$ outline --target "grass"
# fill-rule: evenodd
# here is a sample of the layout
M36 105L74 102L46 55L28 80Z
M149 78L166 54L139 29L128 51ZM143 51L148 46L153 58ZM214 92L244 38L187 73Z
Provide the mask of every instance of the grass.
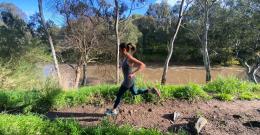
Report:
M102 123L102 124L95 126L91 127L87 127L85 130L85 134L92 135L162 135L164 134L155 129L148 129L140 128L138 129L134 128L130 125L125 125L119 126L111 123L105 120Z
M147 129L139 128L141 129L136 129L129 125L118 126L109 122L105 120L100 124L96 126L86 127L80 127L78 123L76 121L72 120L63 120L59 119L52 121L48 120L41 116L31 114L29 115L16 115L4 114L0 114L0 134L3 135L162 135L164 134L155 129Z
M45 85L44 89L36 89L27 91L21 90L0 90L0 110L7 113L14 112L21 112L26 115L20 115L0 114L0 134L9 135L41 134L42 135L52 134L65 135L69 134L76 135L111 135L115 134L124 135L141 135L145 134L150 135L161 135L164 134L155 129L142 129L144 128L136 129L129 125L118 126L105 121L98 125L90 127L80 127L78 123L73 120L62 120L60 119L51 121L42 116L36 115L38 113L44 113L49 111L50 109L66 107L70 107L83 104L92 104L101 105L108 101L113 101L118 90L119 86L115 85L103 85L83 87L77 90L63 91L51 85ZM239 99L242 100L247 100L260 99L260 85L240 80L233 77L224 78L220 77L219 78L205 85L200 85L191 83L186 85L168 85L162 86L158 84L144 83L141 79L136 81L139 87L146 87L149 85L153 85L159 88L161 91L162 98L160 100L175 99L192 100L203 100L216 99L226 101L231 101ZM159 99L155 96L151 94L146 95L132 96L129 91L124 96L124 101L128 103L137 103L158 101ZM176 134L188 134L185 130L181 130ZM36 112L36 114L32 114L31 112Z
M74 135L78 135L82 133L83 131L80 127L78 123L72 120L68 121L58 120L56 120L52 122L49 120L45 119L42 117L35 115L16 115L4 114L0 114L0 120L1 118L0 125L0 134L5 135L51 135L49 134L56 135L68 135L66 134Z
M99 85L97 86L93 86L83 87L77 90L63 91L57 88L50 86L43 88L45 89L27 91L15 90L0 90L0 109L6 111L15 111L26 113L31 112L44 113L48 111L53 108L57 108L70 107L79 105L84 104L88 104L103 105L105 102L114 100L119 87L120 86L114 85ZM157 84L156 86L161 90L161 94L162 96L160 100L175 99L194 100L208 100L213 98L225 101L232 101L237 99L244 100L260 99L260 85L252 83L246 81L242 81L238 79L233 77L227 78L219 78L205 85L200 85L191 83L187 85L168 85L162 86ZM128 92L124 95L123 99L126 103L130 103L153 102L159 100L155 95L150 94L146 95L132 96L130 92ZM139 83L139 87L145 87L144 82L143 84Z
M217 79L211 82L204 86L204 91L212 95L216 98L222 100L227 101L231 101L235 99L249 100L254 99L259 99L260 97L260 93L259 95L260 90L260 86L259 84L255 84L247 81L238 80L240 79L233 77L222 78L224 77L218 77Z

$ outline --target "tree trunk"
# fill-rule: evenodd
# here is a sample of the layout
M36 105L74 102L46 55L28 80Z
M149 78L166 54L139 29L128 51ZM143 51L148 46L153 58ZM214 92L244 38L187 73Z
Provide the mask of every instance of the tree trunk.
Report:
M256 74L257 72L260 68L260 64L256 63L258 64L250 66L246 61L244 63L242 60L243 65L247 68L247 75L250 81L252 81L256 83L258 83L259 78L260 79L258 75Z
M257 72L260 68L259 64L254 70L253 73L253 79L255 83L258 83L258 79L256 74Z
M186 0L182 0L181 3L180 8L178 21L175 28L176 28L175 32L172 39L171 40L171 45L169 50L168 51L168 55L165 62L163 73L161 81L161 83L163 86L166 82L166 77L168 69L169 62L171 58L173 51L174 43L178 33L182 20L183 16L183 9L184 1Z
M60 73L57 59L55 49L54 47L52 38L48 31L47 27L46 26L44 17L43 13L42 4L42 0L38 0L38 2L39 14L41 19L41 23L48 38L49 43L51 47L52 54L54 62L55 69L57 73L58 78L60 86L61 86L62 82L62 81Z
M87 64L85 62L83 65L83 79L82 84L84 87L87 83Z
M81 72L80 67L82 66L78 65L76 68L76 74L75 81L74 88L78 88L80 83L80 78Z
M116 55L117 60L116 63L117 61L116 68L116 83L118 84L120 80L119 79L119 47L120 43L119 32L118 28L119 26L119 5L118 0L114 0L115 6L115 15L116 13L115 18L115 25L114 23L116 37L117 43L117 57Z
M210 61L208 51L208 37L209 21L208 14L209 12L207 0L204 0L204 32L202 44L203 54L203 59L206 72L206 82L212 81L211 80L210 64Z

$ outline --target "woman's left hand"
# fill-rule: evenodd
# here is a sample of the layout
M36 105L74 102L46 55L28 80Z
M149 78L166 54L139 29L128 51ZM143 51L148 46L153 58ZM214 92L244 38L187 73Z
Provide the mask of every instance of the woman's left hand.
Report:
M130 73L132 74L129 74L128 78L129 76L129 79L132 79L135 75L135 73Z

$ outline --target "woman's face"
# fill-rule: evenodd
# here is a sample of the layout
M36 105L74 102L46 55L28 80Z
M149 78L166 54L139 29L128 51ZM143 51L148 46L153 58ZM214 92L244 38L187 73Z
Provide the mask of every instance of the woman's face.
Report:
M120 48L120 53L124 54L125 51L128 52L128 49L126 48Z

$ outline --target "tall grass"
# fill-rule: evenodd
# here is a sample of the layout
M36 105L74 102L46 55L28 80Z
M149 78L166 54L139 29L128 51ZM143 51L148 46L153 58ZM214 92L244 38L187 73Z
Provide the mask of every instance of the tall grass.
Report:
M77 90L63 91L57 88L51 86L47 86L43 89L26 91L14 90L5 91L7 90L0 90L0 108L2 111L27 112L34 112L43 113L55 108L70 107L79 105L84 104L88 104L103 105L105 102L114 100L119 88L119 85L99 85L97 86L93 86L83 87ZM191 83L187 85L168 85L162 86L157 84L156 87L160 89L161 93L161 99L158 99L154 94L148 94L133 96L129 91L124 95L123 100L127 103L156 102L159 100L175 99L194 100L207 100L213 98L226 101L230 101L239 99L244 100L260 99L260 85L237 79L237 78L230 77L228 78L219 78L205 85L200 85ZM147 87L144 84L143 87Z

